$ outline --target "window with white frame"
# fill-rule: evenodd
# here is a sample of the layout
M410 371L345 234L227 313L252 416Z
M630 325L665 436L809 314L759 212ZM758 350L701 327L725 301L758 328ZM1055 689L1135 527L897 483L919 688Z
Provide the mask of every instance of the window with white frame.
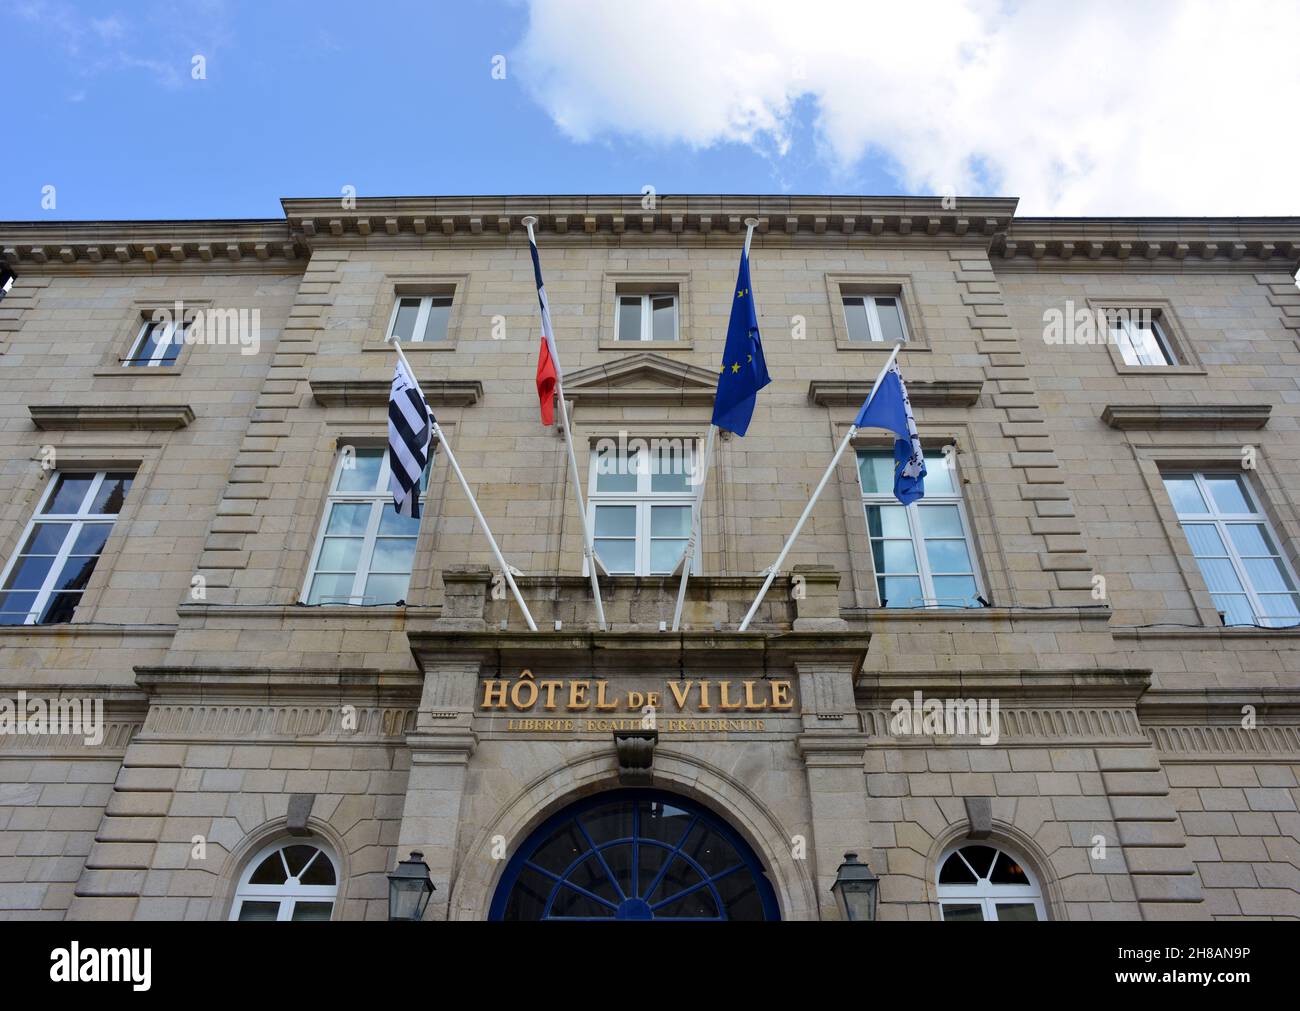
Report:
M320 841L282 841L264 849L251 860L241 876L229 918L238 921L326 921L331 919L338 891L338 872L332 853Z
M390 468L385 447L344 448L336 462L304 594L306 604L342 604L369 605L392 604L406 599L421 521L399 515L394 508L389 484ZM428 467L422 479L421 503L423 508L429 473Z
M654 293L621 293L617 295L616 341L650 341L659 342L679 340L678 295L674 292L658 292Z
M143 320L139 331L131 346L128 356L122 360L123 367L156 367L174 365L184 345L186 329L192 324L192 320L176 320L165 318Z
M0 625L70 623L111 532L135 476L128 472L55 472L20 540L19 547L5 570L0 597Z
M443 342L447 341L453 298L451 294L403 295L397 298L390 320L386 340L395 340L401 343L422 343Z
M592 519L595 550L606 570L616 574L654 575L672 573L681 562L690 534L695 497L694 470L696 459L692 440L664 439L633 440L626 446L597 446L591 457L589 508ZM698 551L691 571L698 570Z
M926 452L925 498L904 507L893 494L895 462L892 451L860 450L857 459L880 606L900 608L930 606L978 607L982 589L974 559L970 527L949 454Z
M1179 360L1159 318L1159 314L1151 309L1105 309L1111 338L1117 346L1124 363L1129 366L1150 366L1163 367L1180 365Z
M1300 601L1295 574L1279 548L1278 540L1244 476L1230 472L1187 472L1163 474L1164 483L1204 580L1225 625L1252 625L1284 627L1300 624Z
M0 265L0 301L11 291L17 276L10 269L4 266Z
M965 842L946 852L939 862L937 892L942 918L946 922L981 921L1039 921L1047 919L1041 889L1030 872L1016 856L997 846L981 843Z
M907 333L901 306L901 296L890 294L856 294L844 293L842 297L843 310L849 340L853 342L873 342L893 344L907 341Z

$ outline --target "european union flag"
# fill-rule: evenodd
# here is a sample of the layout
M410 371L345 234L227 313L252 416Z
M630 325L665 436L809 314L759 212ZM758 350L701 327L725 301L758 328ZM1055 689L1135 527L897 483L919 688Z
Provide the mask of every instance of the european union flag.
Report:
M756 393L771 382L764 359L750 279L748 252L743 250L734 294L721 371L716 393L712 424L743 437L749 427L756 400Z
M875 427L893 431L897 437L894 445L895 471L894 495L901 504L908 505L925 496L923 480L927 472L912 409L897 362L893 362L883 375L873 395L869 395L855 419L854 424L856 428Z

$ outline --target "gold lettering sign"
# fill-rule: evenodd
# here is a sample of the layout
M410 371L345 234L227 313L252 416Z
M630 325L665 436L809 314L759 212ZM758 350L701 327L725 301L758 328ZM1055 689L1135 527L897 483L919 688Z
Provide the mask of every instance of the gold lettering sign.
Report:
M640 688L621 691L608 679L537 679L527 668L514 679L487 679L483 680L480 711L519 714L537 711L551 715L562 709L573 718L559 719L520 718L508 720L508 729L550 732L625 729L643 725L647 715L671 705L675 714L690 711L705 714L716 712L729 718L666 720L664 729L683 731L729 731L762 730L762 720L736 720L735 714L789 714L794 708L792 681L785 679L681 679L665 681L666 692ZM584 714L595 716L619 713L637 713L638 719L585 718Z

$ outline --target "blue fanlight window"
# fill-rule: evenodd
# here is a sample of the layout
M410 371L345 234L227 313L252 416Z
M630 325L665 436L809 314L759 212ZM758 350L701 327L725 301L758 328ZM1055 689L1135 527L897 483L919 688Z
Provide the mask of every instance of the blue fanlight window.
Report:
M489 918L496 920L777 920L780 915L774 892L756 855L743 839L712 812L684 798L656 790L637 790L605 792L566 808L537 829L511 859L495 894Z

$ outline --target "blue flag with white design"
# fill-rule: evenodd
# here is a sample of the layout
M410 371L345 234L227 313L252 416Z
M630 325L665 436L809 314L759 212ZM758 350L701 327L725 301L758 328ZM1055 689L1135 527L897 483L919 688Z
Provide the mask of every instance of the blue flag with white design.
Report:
M743 250L734 295L711 424L744 437L749 426L756 401L756 393L771 382L764 359L750 277L748 252Z
M893 361L874 392L869 396L855 418L854 425L858 428L870 427L881 428L894 432L897 437L894 446L895 472L894 493L900 504L907 505L925 496L923 480L927 473L923 454L909 398L897 362Z

